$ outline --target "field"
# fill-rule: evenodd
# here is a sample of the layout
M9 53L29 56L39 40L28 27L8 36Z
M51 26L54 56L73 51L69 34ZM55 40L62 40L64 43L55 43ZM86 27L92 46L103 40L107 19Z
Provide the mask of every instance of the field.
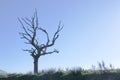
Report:
M38 73L40 74L35 75L31 73L23 74L14 74L16 73L12 74L0 74L0 80L120 80L120 69L111 69L107 70L109 69L103 70L84 70L80 68L76 69L68 70L57 70L53 69L46 71L42 71Z

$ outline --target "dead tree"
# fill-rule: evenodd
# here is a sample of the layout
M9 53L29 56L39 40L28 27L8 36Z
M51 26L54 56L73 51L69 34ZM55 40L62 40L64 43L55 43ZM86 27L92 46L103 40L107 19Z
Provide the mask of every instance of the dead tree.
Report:
M25 39L26 40L25 44L27 44L32 45L31 49L25 49L23 50L29 52L32 57L33 57L34 61L34 74L37 74L38 72L38 60L41 56L54 53L59 53L58 49L57 51L56 49L50 52L47 52L47 49L55 44L55 42L58 38L59 36L59 32L62 30L63 26L61 26L61 23L59 23L57 31L56 31L51 39L50 38L50 37L47 31L44 29L40 27L39 28L38 19L37 12L35 12L33 17L29 19L30 18L18 18L18 19L22 26L23 30L23 32L20 32L21 38L21 39ZM46 36L46 43L40 43L40 41L38 41L38 34L36 34L40 31L43 32Z

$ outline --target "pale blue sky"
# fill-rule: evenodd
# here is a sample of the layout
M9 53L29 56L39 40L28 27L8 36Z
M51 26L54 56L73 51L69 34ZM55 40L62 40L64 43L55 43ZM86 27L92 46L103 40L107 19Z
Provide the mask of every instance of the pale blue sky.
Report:
M35 8L37 9L39 18L39 24L44 28L46 28L51 35L57 28L57 26L60 19L64 25L64 29L61 31L60 36L56 42L55 46L51 49L57 48L60 52L60 54L56 54L48 55L44 56L39 59L39 70L45 69L56 68L71 68L76 67L91 68L92 64L97 66L97 62L104 60L107 65L111 63L112 64L116 67L120 67L120 62L119 64L120 58L120 0L0 0L0 69L4 70L8 72L25 72L32 71L33 69L33 60L29 53L23 51L21 50L30 46L25 45L23 40L20 39L20 35L18 34L21 30L22 32L21 26L17 19L17 17L26 17L30 18L33 15Z

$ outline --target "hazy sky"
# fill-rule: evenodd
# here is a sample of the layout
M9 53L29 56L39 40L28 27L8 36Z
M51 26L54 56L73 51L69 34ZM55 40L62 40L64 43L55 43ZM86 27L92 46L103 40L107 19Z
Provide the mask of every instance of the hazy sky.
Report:
M18 33L22 31L21 25L17 19L17 17L26 17L30 18L32 17L36 7L38 13L40 26L47 29L51 36L56 30L58 24L60 20L61 20L64 25L64 27L60 34L60 36L57 40L55 45L52 47L53 51L55 47L57 49L61 52L59 54L55 54L43 56L39 59L39 70L45 69L56 68L71 68L75 67L90 68L92 64L97 66L97 63L103 60L107 65L112 64L116 67L120 67L120 0L0 0L0 69L4 70L8 72L26 72L33 71L33 60L29 53L23 51L21 50L28 47L30 47L23 43L25 41L20 39L20 35Z

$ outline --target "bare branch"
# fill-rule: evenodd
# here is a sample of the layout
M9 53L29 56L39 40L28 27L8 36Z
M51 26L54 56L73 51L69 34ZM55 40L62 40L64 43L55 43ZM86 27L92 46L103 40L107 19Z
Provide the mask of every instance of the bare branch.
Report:
M46 52L42 54L41 53L41 57L43 55L55 53L59 53L59 51L55 49L55 50L50 52Z
M53 46L56 40L59 36L59 32L63 29L63 25L61 28L61 22L59 22L58 29L57 30L54 34L53 38L52 39L52 43L49 44L50 40L49 39L48 41L46 45L40 48L42 49L47 48ZM43 32L47 32L46 31L43 30ZM48 40L49 38L49 37L48 35ZM45 33L47 34L49 33Z
M30 23L32 23L32 21L26 17L24 18Z
M59 33L63 28L63 25L61 28L61 22L59 22L58 28L53 37L53 43L59 36L58 32Z
M27 49L23 49L23 51L31 52L32 50Z
M48 33L45 29L41 28L38 28L45 33L47 38L46 46L47 45L48 45L50 41Z
M28 35L31 39L33 37L29 34L22 21L18 18L19 22L21 23L22 27L25 32L24 34Z
M45 46L45 44L42 44L39 46L40 48Z
M31 18L32 20L32 28L35 29L35 25L34 20L35 22L35 16Z
M29 42L23 42L26 44L32 44Z
M36 19L36 25L37 29L38 27L39 23L38 25L39 20L38 22L37 10L36 9L34 14Z
M24 35L22 35L21 39L25 39L29 41L30 42L32 41Z
M23 18L21 18L27 25L32 27L32 25Z
M35 56L34 53L31 53L31 55L34 59Z
M36 36L36 32L37 32L35 28L32 38L32 44L35 45L35 41L34 43Z
M18 18L18 20L22 26L23 27L25 27L20 18Z
M31 53L31 56L34 57L37 55L36 50L36 49L31 48L30 50L28 49L23 49L23 51L27 51L27 52Z
M33 34L35 32L33 31L28 28L26 29Z
M37 12L35 13L34 16L31 18L31 20L28 19L28 18L26 18L24 19L24 18L22 18L20 19L18 18L19 22L20 22L24 31L24 33L20 33L21 36L23 37L20 38L25 39L28 41L27 44L30 44L33 45L36 49L39 49L39 47L38 47L38 42L36 38L37 28L39 28L37 27L38 26L38 18L37 18ZM31 29L29 28L24 26L23 22L27 25L31 27ZM36 20L36 23L35 23L35 20ZM22 21L24 21L22 22ZM36 25L37 25L37 26ZM26 42L25 43L26 43Z

